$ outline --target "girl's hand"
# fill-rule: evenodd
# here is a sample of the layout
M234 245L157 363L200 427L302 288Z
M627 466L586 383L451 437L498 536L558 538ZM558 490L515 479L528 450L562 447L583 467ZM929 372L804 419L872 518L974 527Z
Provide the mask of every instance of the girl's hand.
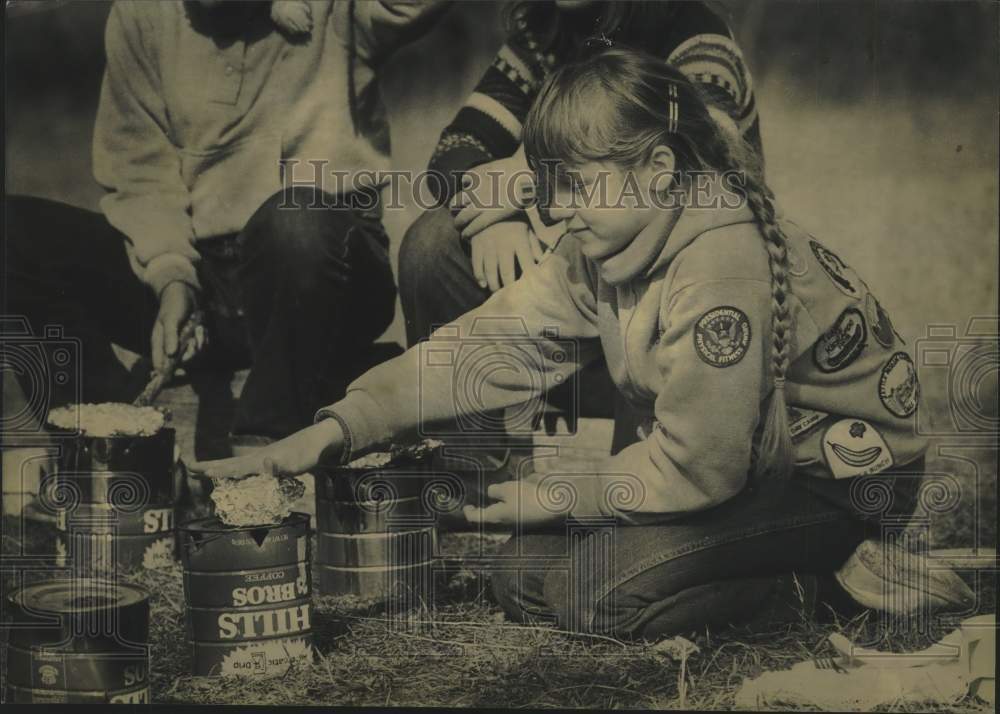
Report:
M534 178L519 153L508 158L482 164L466 171L462 178L463 188L451 199L450 208L455 216L454 220L455 226L465 240L469 240L491 225L513 218L530 203L533 197Z
M542 492L543 487L537 480L510 481L488 486L487 496L500 502L481 508L467 504L462 511L469 522L475 524L485 523L492 524L535 526L553 522L566 517L569 513L570 503L558 497L554 499Z
M244 456L212 461L190 463L189 468L191 472L214 478L243 478L254 474L267 473L278 475L293 476L308 472L325 460L333 460L338 458L343 447L343 434L338 421L328 418Z
M491 226L476 235L471 242L471 261L475 276L481 287L487 287L494 292L516 280L515 264L519 265L523 273L533 269L544 253L542 245L529 226L521 221L505 221Z

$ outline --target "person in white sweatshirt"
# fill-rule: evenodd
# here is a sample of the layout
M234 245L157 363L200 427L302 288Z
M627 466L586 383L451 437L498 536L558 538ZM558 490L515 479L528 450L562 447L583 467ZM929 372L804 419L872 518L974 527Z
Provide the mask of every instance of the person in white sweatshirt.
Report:
M150 357L156 370L178 355L189 360L207 343L205 361L252 368L238 403L232 431L237 442L256 443L282 437L308 424L316 408L342 395L347 384L371 362L371 345L394 318L395 293L377 187L367 178L389 167L389 130L377 80L378 69L392 51L426 30L443 4L434 0L281 0L277 2L120 0L112 6L106 28L106 64L94 132L94 176L107 190L99 214L40 198L8 197L5 242L9 311L27 316L37 329L55 323L82 342L82 395L57 385L53 400L132 401L146 375L133 380L113 357L111 341ZM181 345L178 336L192 320L191 340Z

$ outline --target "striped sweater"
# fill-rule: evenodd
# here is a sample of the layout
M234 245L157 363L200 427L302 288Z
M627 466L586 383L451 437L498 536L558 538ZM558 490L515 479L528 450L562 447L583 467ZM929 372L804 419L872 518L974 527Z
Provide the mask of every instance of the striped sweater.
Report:
M436 196L443 202L456 190L458 174L483 163L513 155L520 144L523 124L529 109L546 76L556 67L573 59L573 49L545 52L539 39L543 28L530 26L526 20L520 20L471 95L442 134L430 161L429 169L452 177L448 195ZM662 57L703 89L709 101L729 116L743 137L760 149L759 123L750 73L727 25L702 2L672 2L663 27L655 32L646 27L620 26L613 34L614 42L633 47Z

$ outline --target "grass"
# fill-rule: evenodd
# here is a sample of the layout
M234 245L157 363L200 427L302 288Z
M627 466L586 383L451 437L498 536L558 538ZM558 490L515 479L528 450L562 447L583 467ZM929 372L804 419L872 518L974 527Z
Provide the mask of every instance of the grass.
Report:
M276 705L421 706L620 709L625 708L724 710L733 708L735 694L746 677L754 677L765 671L786 669L802 660L835 653L826 637L839 631L853 641L889 651L919 650L951 629L945 620L924 636L897 621L888 626L867 612L851 620L823 624L804 617L791 624L753 632L737 627L686 635L699 648L681 664L649 642L626 643L603 637L574 635L544 625L524 626L509 622L489 595L487 579L465 569L438 583L434 607L412 612L405 621L389 621L383 607L349 598L314 597L314 636L319 653L314 664L295 668L280 677L270 679L194 677L187 673L181 569L178 563L168 569L127 574L126 579L146 587L151 594L151 689L154 702ZM52 543L51 531L38 523L5 518L4 554L43 552ZM886 711L986 712L988 708L980 700L968 698L947 709L936 703L897 703ZM471 550L474 536L450 534L442 537L442 551L452 557ZM986 583L982 593L983 611L995 611L995 583ZM490 535L485 550L495 549L503 539Z

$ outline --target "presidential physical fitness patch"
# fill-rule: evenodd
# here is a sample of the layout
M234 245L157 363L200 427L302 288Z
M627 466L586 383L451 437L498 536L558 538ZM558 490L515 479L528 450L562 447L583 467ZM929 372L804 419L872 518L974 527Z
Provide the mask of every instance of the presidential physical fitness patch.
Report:
M695 349L702 361L712 366L722 368L737 364L745 355L749 347L751 339L751 326L747 315L737 308L729 306L720 306L703 314L694 326L694 341Z
M854 308L848 308L840 316L834 324L814 345L813 354L815 364L823 373L831 373L841 370L853 363L861 354L866 346L867 336L867 327L862 313Z
M878 473L891 467L894 463L894 459L884 438L874 426L862 420L856 419L842 419L833 424L823 435L823 453L833 477L837 479Z
M836 287L845 294L859 300L863 293L858 286L861 282L856 272L851 268L837 255L813 239L810 246L817 260Z
M866 310L870 327L872 334L878 343L887 349L892 347L894 343L894 328L889 317L875 297L870 292L866 298Z
M898 417L905 418L915 413L918 405L920 389L914 363L908 354L904 352L895 352L886 364L882 371L879 382L879 396L883 404L889 412Z

